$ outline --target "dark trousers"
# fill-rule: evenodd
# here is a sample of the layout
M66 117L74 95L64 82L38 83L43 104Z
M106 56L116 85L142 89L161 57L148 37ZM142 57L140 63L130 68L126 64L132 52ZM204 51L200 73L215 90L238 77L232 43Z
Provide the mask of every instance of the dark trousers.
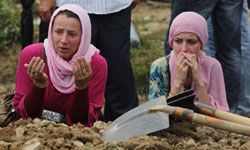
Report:
M33 17L32 6L34 2L34 0L21 0L21 4L23 9L21 13L21 22L20 20L21 26L21 42L22 48L23 48L33 43L33 35L34 31L33 26ZM48 27L49 23L41 21L41 22L39 26L39 42L43 42L47 37L48 31Z
M243 4L242 0L182 0L172 0L172 13L170 22L170 26L175 17L182 12L187 11L192 11L196 12L200 14L207 19L211 14L214 31L214 35L216 52L216 57L220 62L222 66L224 75L228 104L229 102L230 111L234 112L238 105L239 99L240 88L241 82L240 84L241 62L241 33L240 26L242 15ZM168 32L165 43L165 53L169 54L171 48L169 47L168 40Z
M44 41L48 36L48 32L49 22L45 22L41 20L40 24L39 25L39 42L44 42Z
M21 13L21 22L20 20L21 28L21 42L22 48L26 47L27 45L32 44L33 40L33 17L32 8L31 10L34 0L21 0L21 4L23 9Z
M96 46L100 51L101 55L105 58L108 64L108 78L105 95L104 121L112 121L124 113L137 106L138 106L138 101L136 89L134 76L132 70L130 59L130 34L131 12L131 8L129 7L119 12L111 14L105 15L96 15L90 14L90 16L92 27L92 44Z

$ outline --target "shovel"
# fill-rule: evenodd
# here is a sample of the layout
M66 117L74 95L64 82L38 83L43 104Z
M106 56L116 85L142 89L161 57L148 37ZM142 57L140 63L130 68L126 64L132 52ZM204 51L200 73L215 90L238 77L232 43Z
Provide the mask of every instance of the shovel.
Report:
M201 103L197 103L190 108L196 112L213 117L214 117L228 121L244 125L249 126L250 126L250 118L249 118L239 115L229 112L218 109L215 108L209 105Z
M182 93L172 97L165 99L165 97L161 97L155 100L147 102L137 107L122 115L109 125L102 136L103 140L112 141L122 141L134 136L147 134L155 132L169 127L169 121L168 117L169 113L158 113L160 112L148 114L147 111L149 111L152 107L156 107L162 105L161 107L166 106L167 103L170 106L177 106L186 108L191 110L197 112L213 117L219 118L226 121L244 125L250 126L250 120L249 118L238 115L218 109L216 109L210 106L205 104L199 103L194 104L194 99L195 95L193 94L193 90L187 90ZM230 129L225 129L230 131Z
M151 108L149 111L154 112L165 112L168 114L174 115L174 116L182 118L186 120L191 121L208 126L215 128L216 128L237 133L244 135L250 136L250 126L243 124L241 124L213 117L204 115L202 114L196 113L192 110L184 108L179 107L175 107L166 105L159 105ZM249 118L244 118L243 116L243 119L248 119L248 123L250 120ZM237 117L238 115L233 114L236 115L233 117ZM235 121L232 119L231 119L231 120Z
M169 126L169 118L168 113L160 112L153 113L149 114L148 112L152 107L160 105L185 106L189 104L189 105L194 103L194 99L195 95L193 94L193 90L188 90L181 93L179 94L174 96L167 99L163 96L151 101L147 101L147 102L127 112L112 122L107 128L104 132L102 136L102 139L108 141L123 141L129 138L134 136L143 135L151 133L168 128Z

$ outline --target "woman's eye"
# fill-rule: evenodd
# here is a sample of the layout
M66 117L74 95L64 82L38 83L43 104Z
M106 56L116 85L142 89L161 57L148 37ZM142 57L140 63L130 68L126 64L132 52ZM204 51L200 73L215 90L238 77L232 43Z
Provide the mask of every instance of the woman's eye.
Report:
M70 36L73 37L76 35L73 33L69 33Z
M177 44L181 44L182 42L182 40L180 39L176 39L174 40Z
M187 41L190 45L194 45L199 41L195 40L192 39Z
M54 31L58 34L62 34L62 31L60 30L56 30Z
M73 32L69 32L68 35L71 37L75 37L77 34Z

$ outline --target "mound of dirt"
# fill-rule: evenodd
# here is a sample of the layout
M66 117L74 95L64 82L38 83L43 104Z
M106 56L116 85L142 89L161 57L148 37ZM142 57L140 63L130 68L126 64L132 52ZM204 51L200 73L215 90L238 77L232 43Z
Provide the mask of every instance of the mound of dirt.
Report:
M0 149L6 149L15 150L20 149L29 150L72 149L83 150L87 149L104 150L116 149L121 150L125 149L132 150L146 150L144 149L153 150L184 149L204 150L208 149L210 150L221 149L219 150L234 149L246 150L250 148L250 137L211 128L183 121L179 121L172 123L170 128L148 135L138 136L122 142L110 142L101 140L101 135L107 127L106 123L97 121L91 129L80 124L69 126L51 121L37 119L31 120L25 120L21 119L4 128L0 128Z

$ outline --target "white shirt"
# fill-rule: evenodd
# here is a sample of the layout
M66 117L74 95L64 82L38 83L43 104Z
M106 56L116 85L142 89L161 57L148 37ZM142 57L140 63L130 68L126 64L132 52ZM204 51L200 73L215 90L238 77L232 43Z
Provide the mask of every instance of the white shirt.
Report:
M126 8L131 5L131 4L133 0L56 0L57 7L67 3L77 4L84 8L84 9L88 11L88 13L93 14L107 14L114 13Z

